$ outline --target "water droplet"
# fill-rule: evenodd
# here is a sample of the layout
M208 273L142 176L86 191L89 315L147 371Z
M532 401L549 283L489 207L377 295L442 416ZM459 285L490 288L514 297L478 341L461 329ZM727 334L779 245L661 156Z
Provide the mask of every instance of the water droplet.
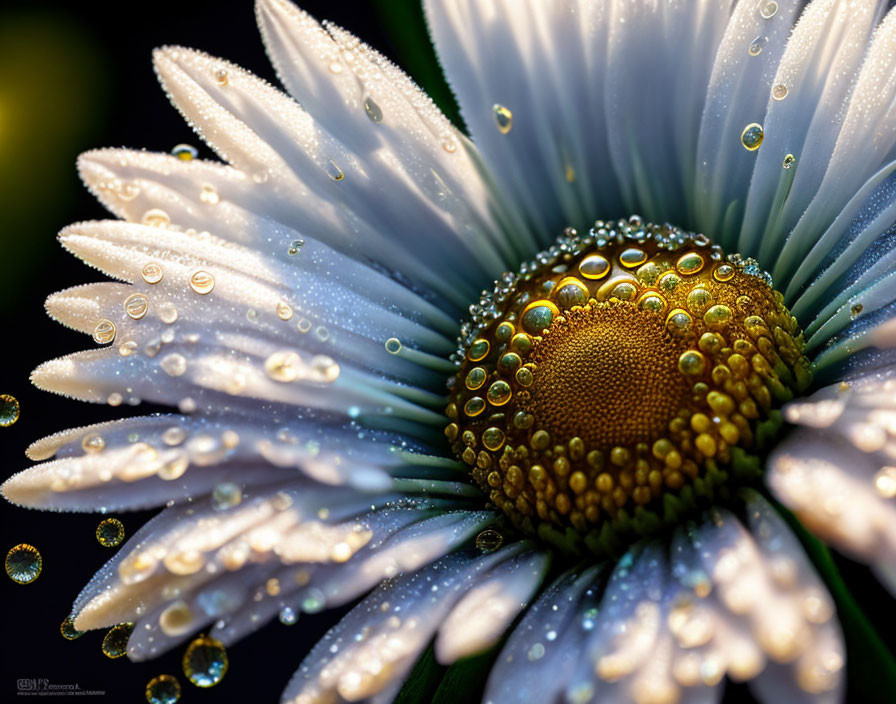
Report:
M143 214L142 223L145 225L155 227L167 227L170 223L170 217L164 210L158 209L150 209Z
M16 398L7 394L2 394L0 397L0 427L8 427L12 425L18 420L20 413L20 404Z
M223 86L227 84L229 80L229 75L227 70L223 67L217 69L214 74L214 78L217 84Z
M302 318L297 321L297 328L301 333L305 334L309 332L312 326L312 322L304 318Z
M39 551L30 544L22 543L10 549L6 556L5 567L8 576L14 581L20 584L27 584L32 582L40 575L42 568L42 559Z
M106 318L97 323L93 333L93 339L98 344L106 344L110 343L114 340L116 333L116 327L114 323Z
M285 625L294 625L297 620L297 616L295 612L292 608L288 607L284 607L279 613L279 621Z
M448 153L452 153L456 152L457 148L457 144L455 140L451 137L444 137L441 142L443 150Z
M134 629L135 624L132 622L127 622L116 625L108 631L102 642L102 652L111 659L119 658L125 655L127 651L127 643Z
M199 198L201 202L211 205L215 205L220 201L220 197L216 189L213 185L206 184L202 186Z
M864 308L863 303L856 303L851 306L850 312L850 316L853 321L863 312Z
M305 243L305 240L297 239L292 241L287 251L289 255L293 256L298 255Z
M142 294L137 293L129 296L125 301L124 308L127 315L133 319L138 320L144 317L148 310L148 298Z
M203 270L199 270L192 274L190 281L190 286L197 294L205 295L209 293L214 289L215 283L214 277L209 273Z
M786 98L789 92L788 88L785 84L779 83L774 86L772 90L772 95L773 99L780 101Z
M269 172L266 170L262 170L252 174L252 179L254 183L261 184L265 183L269 180L270 176Z
M160 363L161 368L170 376L175 377L181 376L186 372L187 362L184 356L178 353L173 353L164 357Z
M499 104L495 104L493 107L493 112L496 124L501 134L508 134L512 128L513 114L508 108Z
M158 264L154 262L148 262L142 269L141 274L144 281L149 284L156 284L160 282L164 275L162 267Z
M302 362L297 353L290 351L280 351L272 354L265 360L265 368L266 372L270 378L276 381L287 383L294 381L298 376L302 366Z
M242 499L241 487L233 482L222 482L214 487L212 494L212 500L215 510L223 511L238 505Z
M341 62L334 60L329 65L329 69L331 73L336 74L340 74L343 70L343 66Z
M751 123L745 127L742 133L741 138L742 145L749 151L756 151L760 146L764 138L764 132L762 126L757 123Z
M208 636L201 636L191 642L184 654L182 662L182 666L184 673L193 684L199 687L205 688L213 686L219 683L226 673L229 664L226 650L221 642Z
M183 161L190 161L194 159L198 156L198 150L191 145L182 143L175 146L171 151L171 155L174 156Z
M276 309L277 316L282 320L286 321L290 320L293 316L293 310L287 302L283 301L279 301L277 304Z
M754 38L750 44L748 48L748 52L750 56L758 56L762 52L764 47L768 40L766 36L761 35Z
M311 587L303 598L301 603L301 607L304 612L311 614L320 612L324 607L326 603L326 595L319 589Z
M107 397L107 403L111 406L116 407L120 405L123 401L123 397L120 393L114 392Z
M386 351L394 355L398 355L402 348L402 343L396 338L392 337L385 341L385 347Z
M194 616L188 604L182 600L177 600L167 606L159 615L159 626L163 633L171 637L182 635L189 632L192 628L194 624Z
M364 107L367 115L370 120L375 123L381 123L383 119L383 114L381 109L371 96L367 96L364 101Z
M478 534L475 540L475 544L478 549L484 552L490 552L499 548L503 543L504 537L499 531L493 528L486 528Z
M74 640L80 637L84 634L84 631L80 631L75 628L73 615L69 615L60 625L60 631L63 637L69 640Z
M329 160L326 168L327 172L331 179L338 182L343 180L345 176L344 172L340 168L333 160Z
M181 687L177 679L173 676L166 674L161 674L150 680L146 686L145 695L148 704L175 704L179 701L181 694Z
M784 158L782 162L782 168L786 169L790 169L795 164L796 160L795 155L788 153Z
M532 645L527 652L527 656L528 660L533 661L540 659L545 655L545 649L543 644L539 642Z
M315 355L311 361L310 368L312 380L324 383L331 383L337 379L341 371L337 362L327 355Z
M125 528L120 520L113 518L109 518L101 521L96 530L96 539L103 547L116 547L121 544L125 536Z
M764 19L770 19L775 16L778 10L778 3L773 0L760 0L759 5L759 14Z

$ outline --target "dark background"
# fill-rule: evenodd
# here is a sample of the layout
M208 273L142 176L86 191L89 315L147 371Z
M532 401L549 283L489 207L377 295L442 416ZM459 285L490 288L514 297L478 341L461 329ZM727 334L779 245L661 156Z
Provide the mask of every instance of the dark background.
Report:
M49 320L42 305L47 294L74 285L99 280L99 275L64 252L54 240L55 233L68 223L107 216L79 182L74 166L77 153L94 147L121 146L167 151L182 141L199 147L201 157L213 156L181 119L158 88L151 66L150 51L161 44L185 44L231 60L276 83L256 29L252 2L164 0L145 3L99 0L90 2L28 2L0 4L0 342L0 391L19 398L23 414L16 425L0 430L3 478L28 466L23 450L31 441L59 430L122 416L123 410L90 405L38 391L28 382L28 372L44 360L92 346L88 339ZM99 649L104 632L92 632L73 642L63 640L58 629L77 593L112 553L95 541L96 515L37 513L1 502L3 553L19 542L33 543L45 558L40 579L24 587L2 578L3 648L0 701L14 700L18 678L45 678L55 684L78 684L82 689L105 690L106 696L91 701L140 702L146 682L159 673L170 673L181 679L184 702L240 702L248 693L259 702L278 702L279 694L307 651L333 622L333 615L304 616L289 628L276 621L229 649L230 669L220 686L203 691L187 683L180 670L181 648L147 664L105 658ZM420 36L419 16L407 10L416 0L333 2L305 0L299 4L317 17L336 21L402 65L431 90L434 84L430 57L407 39ZM837 563L862 608L877 624L893 603L864 568L837 556ZM120 515L129 536L152 514ZM436 84L438 102L451 106L443 85ZM879 630L893 651L895 635ZM385 14L393 26L391 35L384 30Z

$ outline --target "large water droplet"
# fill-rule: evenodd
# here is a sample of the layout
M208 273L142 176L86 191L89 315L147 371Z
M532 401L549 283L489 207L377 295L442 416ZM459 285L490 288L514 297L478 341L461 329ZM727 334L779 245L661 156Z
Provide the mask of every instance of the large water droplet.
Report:
M154 262L149 262L142 268L141 275L145 282L149 284L156 284L160 282L164 275L162 267L158 264Z
M764 19L770 19L775 16L779 8L778 3L774 0L760 0L758 8L760 16Z
M340 168L333 160L329 160L326 166L327 172L331 179L335 181L341 181L344 179L345 175L343 171Z
M115 659L125 655L127 651L127 644L130 637L133 632L135 624L131 622L119 624L108 631L102 642L102 652L111 659Z
M182 143L175 146L171 151L172 155L183 161L190 161L194 159L198 156L198 150L191 145Z
M381 109L371 96L367 96L364 101L364 107L367 115L370 120L375 123L381 123L383 119L383 114Z
M6 556L5 567L8 576L14 581L20 584L27 584L32 582L40 575L42 568L42 559L39 551L30 544L22 543L10 549Z
M175 704L179 701L181 694L181 687L177 679L173 676L166 674L161 674L150 680L146 686L145 695L148 704Z
M187 366L187 362L184 356L178 353L172 353L163 358L160 363L161 368L170 376L175 377L181 376L185 373Z
M159 616L159 625L163 633L172 637L181 635L187 633L192 629L194 622L194 616L188 604L182 600L177 600L166 607Z
M498 531L492 528L487 528L478 534L475 540L475 544L478 549L484 552L491 552L502 546L504 538L502 534Z
M214 277L208 272L203 270L199 270L192 274L190 281L190 286L197 294L205 295L209 293L214 289L215 283Z
M84 633L84 631L80 631L75 628L73 615L69 615L60 625L60 631L63 637L69 640L74 640L81 637Z
M499 104L495 104L493 107L493 112L496 124L499 130L503 134L508 134L512 128L513 114L508 108Z
M762 51L764 47L768 40L767 36L761 36L761 35L754 38L750 44L748 48L748 52L750 56L758 56Z
M136 293L131 295L125 300L124 306L126 314L133 319L138 320L144 317L148 310L148 299L144 294Z
M98 542L105 547L115 547L121 544L125 536L125 528L120 520L113 518L109 518L102 521L98 526L96 530L96 537Z
M788 88L785 84L779 83L774 86L772 90L772 95L773 99L780 101L786 98L789 92Z
M114 340L116 333L116 327L114 323L107 319L103 319L96 324L93 334L93 339L98 344L106 344L110 343Z
M305 240L297 239L292 241L287 251L289 255L293 256L298 255L305 243Z
M157 209L151 209L145 212L142 218L142 223L145 225L155 227L167 227L170 223L170 216L163 210L155 208Z
M2 394L0 397L0 427L8 427L15 423L18 419L20 414L20 404L16 398L8 394Z
M741 137L741 142L745 149L749 151L756 151L760 146L764 138L764 132L762 126L757 123L751 123L744 128Z
M208 636L201 636L190 643L183 656L182 665L184 673L194 685L204 688L213 686L220 682L226 673L229 664L226 650L221 642Z

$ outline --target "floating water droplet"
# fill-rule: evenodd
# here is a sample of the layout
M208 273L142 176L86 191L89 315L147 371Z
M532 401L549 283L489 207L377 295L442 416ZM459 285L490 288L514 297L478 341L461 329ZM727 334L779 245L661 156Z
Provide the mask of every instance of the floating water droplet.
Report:
M478 534L475 540L475 544L478 549L484 552L490 552L499 548L503 543L504 537L499 531L493 528L486 528Z
M161 674L150 680L146 686L145 695L148 704L175 704L179 701L181 694L181 687L177 679L173 676L166 674Z
M343 180L345 176L344 172L340 168L333 160L329 160L326 166L327 172L331 179L338 182Z
M750 44L748 48L748 52L750 56L758 56L762 51L764 47L768 40L766 36L761 35L754 38Z
M279 621L285 625L294 625L297 621L297 616L295 612L292 608L288 607L284 607L279 613Z
M201 202L211 205L215 205L220 201L220 197L216 189L213 185L206 184L202 186L199 198Z
M784 158L782 162L782 167L785 169L790 169L795 164L796 160L795 155L788 153Z
M283 301L279 301L277 304L276 309L277 316L282 320L286 321L290 320L293 316L293 310L287 302Z
M396 338L392 337L385 341L385 347L386 351L394 355L398 355L402 348L402 343Z
M30 544L22 543L10 549L6 556L5 567L8 576L14 581L20 584L27 584L32 582L40 575L42 568L42 559L39 551Z
M233 482L222 482L214 487L212 494L212 500L215 510L223 511L238 505L242 499L241 487Z
M213 686L219 683L226 673L229 664L226 650L221 642L208 636L201 636L190 643L183 656L182 665L184 673L193 684L199 687L205 688Z
M756 151L760 146L764 138L764 132L762 126L757 123L751 123L744 128L741 137L741 142L745 149L749 151Z
M227 70L224 67L216 69L214 76L215 80L218 85L222 86L226 85L229 81L229 75Z
M772 96L775 100L779 101L785 99L789 93L789 89L785 84L779 83L774 86L772 90Z
M8 427L14 424L18 419L20 415L20 404L16 398L8 394L2 394L0 397L0 427Z
M170 216L163 210L155 208L145 212L142 218L142 223L145 225L155 227L167 227L170 223Z
M114 323L106 318L97 323L93 333L93 339L98 344L106 344L110 343L114 340L116 333L116 327Z
M183 161L190 161L194 159L198 156L198 150L191 145L182 143L175 146L171 151L172 155Z
M73 615L69 615L60 625L60 631L63 637L69 640L74 640L81 637L84 633L84 631L80 631L75 628Z
M383 114L381 109L371 96L367 96L364 101L364 107L367 115L370 120L375 123L381 123L383 119Z
M187 362L185 357L178 353L173 353L166 356L161 360L160 365L161 367L169 376L176 377L183 375L186 371L187 367Z
M194 292L203 295L205 295L209 293L214 289L215 283L214 277L208 272L203 270L199 270L192 274L190 281L190 286Z
M305 240L297 239L292 241L287 251L289 255L293 256L298 255L305 243Z
M496 124L501 134L508 134L512 128L513 115L511 111L503 105L495 104L493 107L493 112Z
M770 19L775 16L779 8L778 3L773 0L760 0L759 5L759 14L764 19Z
M141 274L144 281L149 284L156 284L160 282L164 275L162 267L158 264L154 262L148 262L142 269Z
M138 320L144 317L148 310L148 299L144 294L136 293L129 296L124 303L124 308L127 315L133 319Z
M125 528L120 520L113 518L109 518L101 521L96 530L96 537L98 542L105 547L115 547L121 544L125 536Z
M135 624L132 622L127 622L116 625L108 631L102 642L102 652L111 659L115 659L124 656L127 651L127 643L134 629Z

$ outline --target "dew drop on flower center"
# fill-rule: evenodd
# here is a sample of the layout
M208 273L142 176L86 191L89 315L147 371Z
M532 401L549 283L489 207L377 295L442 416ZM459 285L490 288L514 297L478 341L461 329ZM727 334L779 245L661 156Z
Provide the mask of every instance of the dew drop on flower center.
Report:
M476 482L515 525L529 532L554 531L599 553L609 533L642 532L707 497L726 493L734 482L755 476L764 443L781 426L777 407L807 387L812 377L801 330L767 275L751 260L726 254L706 237L642 222L637 216L614 224L598 222L586 236L569 229L553 247L496 284L493 294L485 293L463 329L457 354L458 374L450 380L447 436L456 454L468 465Z

